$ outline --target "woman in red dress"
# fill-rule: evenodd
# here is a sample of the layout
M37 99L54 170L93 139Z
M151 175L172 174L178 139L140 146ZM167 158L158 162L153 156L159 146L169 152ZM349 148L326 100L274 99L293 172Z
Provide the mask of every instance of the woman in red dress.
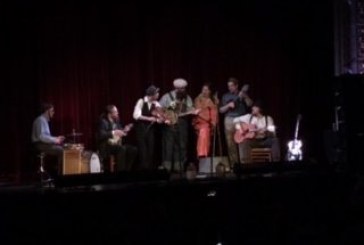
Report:
M206 157L209 155L211 136L213 130L216 125L218 118L218 109L217 105L219 100L214 96L210 84L204 84L201 93L195 98L194 103L195 108L200 110L199 114L195 116L192 122L197 134L197 155L200 159L202 157Z

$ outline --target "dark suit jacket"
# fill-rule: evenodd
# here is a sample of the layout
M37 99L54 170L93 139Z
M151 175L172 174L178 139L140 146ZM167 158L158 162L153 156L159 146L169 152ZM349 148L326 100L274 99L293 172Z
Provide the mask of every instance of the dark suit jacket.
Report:
M113 124L105 117L101 117L99 122L98 129L98 137L97 135L98 141L98 147L100 155L103 159L109 155L109 149L110 147L107 141L111 138L113 137L112 132L112 130L118 129L122 129L122 124L121 126L120 122L114 123L116 124L114 128L113 129Z

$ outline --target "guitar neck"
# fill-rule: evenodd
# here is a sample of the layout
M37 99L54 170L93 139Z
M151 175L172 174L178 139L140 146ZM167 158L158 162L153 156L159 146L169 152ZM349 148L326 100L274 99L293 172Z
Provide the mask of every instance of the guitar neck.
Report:
M125 132L129 132L133 126L133 124L129 124L125 126L125 127L121 130Z
M298 136L299 127L300 125L301 115L299 115L297 119L295 130L295 132L294 139L297 140Z
M186 116L192 114L193 114L193 112L194 110L190 111L189 111L182 113L178 114L178 117L181 117Z

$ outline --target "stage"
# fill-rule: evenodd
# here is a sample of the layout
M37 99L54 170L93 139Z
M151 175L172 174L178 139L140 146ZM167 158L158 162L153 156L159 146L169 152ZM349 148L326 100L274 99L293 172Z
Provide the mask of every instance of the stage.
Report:
M42 188L36 183L25 185L3 185L0 189L1 203L1 237L9 241L13 244L24 240L28 242L49 243L56 241L62 244L80 242L134 244L242 244L272 243L307 244L315 242L339 242L362 241L361 232L364 225L363 213L362 182L360 177L338 172L331 166L303 163L296 167L282 163L275 168L271 165L249 166L237 174L228 174L224 177L204 176L191 180L179 175L170 176L163 173L134 173L127 178L122 174L106 176L70 176L58 181L55 188Z

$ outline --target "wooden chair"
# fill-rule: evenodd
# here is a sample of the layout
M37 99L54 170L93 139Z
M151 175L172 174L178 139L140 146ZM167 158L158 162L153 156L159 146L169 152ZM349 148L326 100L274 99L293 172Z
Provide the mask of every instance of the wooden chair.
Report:
M251 162L272 162L272 153L271 148L252 148L250 152L250 158Z
M96 152L99 157L100 155L101 166L102 172L109 172L111 173L116 171L116 159L114 155L110 155L106 157L105 158L101 157L100 151L99 150Z

